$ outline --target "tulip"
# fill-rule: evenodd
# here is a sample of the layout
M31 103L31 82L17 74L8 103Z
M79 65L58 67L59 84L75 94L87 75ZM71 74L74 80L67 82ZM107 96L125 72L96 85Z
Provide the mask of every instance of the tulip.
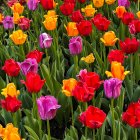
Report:
M40 33L39 40L39 44L41 48L50 48L52 43L53 38L48 34L46 33L42 33L41 35Z
M96 8L92 8L94 7L90 4L91 5L88 5L84 8L81 9L82 12L84 12L86 17L93 17L95 13L97 10L94 9Z
M27 38L27 35L22 32L24 31L20 30L16 30L18 31L13 31L13 32L10 36L10 37L12 40L16 45L20 45L24 44Z
M110 5L114 4L116 0L105 0L105 2L109 5Z
M90 105L86 110L86 111L81 113L79 117L79 121L84 125L89 128L94 129L100 128L103 124L106 118L106 115L103 111L96 107Z
M0 13L0 24L2 24L4 17L2 13Z
M8 0L7 3L8 6L11 7L16 3L19 1L17 0Z
M93 53L89 54L88 56L84 57L81 58L81 60L89 64L93 63L95 59L95 56L94 58Z
M58 102L56 98L52 96L48 95L46 96L41 96L41 97L37 99L37 103L38 111L39 115L42 120L49 120L53 119L56 115L57 108L58 109L62 106L58 105Z
M139 10L136 14L139 19L140 19L140 12Z
M2 66L2 70L4 70L7 75L12 76L14 77L19 75L20 69L20 68L17 62L16 63L13 59L9 59L7 60L6 60L3 67Z
M6 97L10 96L13 97L17 97L20 93L20 91L16 89L16 87L14 83L11 83L7 84L6 88L2 89L2 90L1 94L5 96Z
M25 85L28 91L28 92L33 93L38 93L41 89L43 86L45 82L45 80L41 80L40 76L36 73L30 72L28 72L26 76L26 81L22 80L21 79L21 83Z
M79 36L71 38L69 42L69 46L70 54L72 55L76 55L81 53L82 51L82 38Z
M124 80L125 76L131 71L124 71L124 68L121 64L121 63L114 61L111 63L111 72L107 71L105 72L108 77L119 78L117 79Z
M79 4L80 2L81 4L86 2L86 0L78 0Z
M13 13L13 20L14 24L18 24L19 21L21 17L20 16L18 13Z
M124 6L118 6L115 11L116 14L118 18L123 18L123 14L127 11L126 10Z
M5 29L13 29L14 28L13 17L9 16L6 16L3 20L3 25Z
M27 5L28 9L33 11L37 9L39 2L39 0L28 0L27 3Z
M51 10L51 9L55 8L56 4L54 0L40 0L40 3L45 10Z
M29 72L37 73L38 71L38 64L35 58L28 58L24 60L24 62L19 63L19 65L23 74L26 75L27 75L28 71Z
M103 6L104 4L104 0L93 0L94 7L99 8Z
M108 80L105 80L104 82L104 86L105 96L108 98L114 98L114 99L119 97L120 95L122 85L122 81L116 78L112 78Z
M130 25L128 24L132 22L131 21L134 19L134 14L131 12L126 12L123 14L122 21L123 23L127 25Z
M129 0L118 0L118 6L123 6L128 8L130 5L130 4Z
M113 31L109 31L107 32L102 36L104 37L99 39L104 43L105 46L114 46L116 42L118 39L117 37L116 39L116 36L114 32Z
M66 96L72 96L72 92L75 87L77 83L77 80L73 79L75 78L71 78L69 79L63 80L63 84L62 91Z
M14 4L11 8L14 14L15 13L22 14L24 10L24 6L23 6L19 3L14 3Z
M140 33L140 27L139 29L140 25L140 20L136 19L134 20L133 20L129 23L128 28L129 26L129 31L131 34L135 34Z
M76 23L74 22L68 22L68 23L67 27L65 27L67 31L68 36L77 36L79 34L78 30L76 26Z

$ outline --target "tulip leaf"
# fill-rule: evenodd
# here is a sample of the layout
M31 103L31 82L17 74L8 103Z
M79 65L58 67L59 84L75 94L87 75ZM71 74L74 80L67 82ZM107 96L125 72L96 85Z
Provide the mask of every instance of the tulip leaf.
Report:
M0 92L4 87L5 89L6 84L2 78L1 76L0 79Z
M13 123L13 121L11 113L6 111L5 109L2 109L1 114L4 119L5 123L5 124L12 123Z
M139 100L140 96L140 86L138 86L135 90L133 96L132 97L132 101L137 102Z

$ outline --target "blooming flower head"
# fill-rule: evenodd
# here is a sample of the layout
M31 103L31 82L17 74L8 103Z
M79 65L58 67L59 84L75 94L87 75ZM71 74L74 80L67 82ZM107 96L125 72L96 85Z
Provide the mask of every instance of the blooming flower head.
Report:
M0 25L3 21L4 17L2 13L0 13Z
M125 25L129 25L134 18L134 14L131 12L126 12L123 14L122 21Z
M104 4L104 0L93 0L94 7L99 8L103 6Z
M118 6L115 11L116 14L118 18L123 18L123 14L127 11L126 10L124 6Z
M114 32L113 31L109 31L107 32L102 36L104 37L99 39L104 43L105 46L114 46L116 42L118 39L117 37L116 39L116 36Z
M95 7L94 9L91 3L90 5L88 5L84 8L81 9L82 12L84 12L86 17L93 17L95 13L97 10L95 10Z
M38 111L39 115L42 120L49 120L53 119L56 115L57 109L58 109L62 106L58 105L58 103L57 99L53 96L48 95L46 96L41 96L41 97L37 99L37 103Z
M114 61L111 63L111 72L107 71L105 72L107 76L107 77L111 77L121 79L119 80L124 80L125 76L131 71L124 71L124 66L121 65L121 63Z
M116 0L105 0L105 2L109 5L110 5L114 4Z
M122 81L116 78L112 78L108 80L105 80L104 82L104 86L105 96L108 98L114 98L114 99L119 97L121 92L122 82Z
M16 30L18 31L13 31L13 32L10 36L10 37L12 40L16 45L20 45L24 44L27 38L27 34L24 34L22 30Z
M77 36L79 34L78 30L76 26L76 23L74 22L68 22L68 25L66 26L65 27L67 31L68 36Z
M139 19L140 19L140 12L139 10L136 14Z
M37 9L39 2L39 0L27 0L27 3L28 9L33 11Z
M93 53L89 54L88 56L84 57L81 58L82 61L84 61L89 64L94 62L95 58L93 55Z
M129 0L118 0L118 6L123 6L128 8L130 5L130 4Z
M20 3L14 3L14 4L11 8L14 14L15 13L22 14L24 9L24 5L23 7Z
M3 25L5 29L13 29L14 27L13 17L9 16L6 16L3 20Z
M71 79L67 79L63 80L62 92L67 96L72 96L72 92L75 87L77 83L77 82L78 81L73 78L69 78Z
M25 16L21 16L17 13L13 13L13 20L14 24L18 24L20 19L21 18Z
M40 0L40 3L45 10L50 10L55 8L56 6L56 4L54 0Z
M140 25L140 20L139 19L135 19L131 21L128 26L129 27L129 31L131 34L135 34L140 33L140 27L139 29Z
M5 96L5 97L9 96L13 97L17 97L20 93L20 91L16 89L16 87L14 83L11 83L7 84L6 88L2 89L2 90L1 94Z

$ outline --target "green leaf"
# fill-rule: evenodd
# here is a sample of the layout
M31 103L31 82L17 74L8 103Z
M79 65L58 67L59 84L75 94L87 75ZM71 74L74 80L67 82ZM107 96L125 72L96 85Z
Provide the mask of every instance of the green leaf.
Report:
M138 86L134 92L133 96L132 97L132 101L136 102L136 100L137 102L140 97L140 86Z

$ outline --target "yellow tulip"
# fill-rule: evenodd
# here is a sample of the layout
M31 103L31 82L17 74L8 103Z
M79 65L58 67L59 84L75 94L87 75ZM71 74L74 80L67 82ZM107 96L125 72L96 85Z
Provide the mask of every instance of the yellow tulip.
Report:
M66 96L72 96L72 92L75 87L77 83L77 82L74 78L70 78L70 79L63 80L63 84L62 91Z
M65 26L65 27L67 31L67 35L70 36L77 36L79 34L78 30L76 26L76 22L69 22L67 26Z
M13 18L14 24L18 24L18 23L21 17L22 18L25 16L19 16L19 14L17 13L13 13Z
M114 46L116 42L118 39L117 37L116 39L116 36L114 32L113 31L109 31L107 32L102 36L104 37L99 39L104 43L105 46Z
M12 40L16 45L20 45L24 44L27 38L27 35L22 32L24 31L20 30L16 30L18 31L13 31L13 32L10 36L10 37Z
M94 62L95 58L93 55L93 53L89 54L88 56L84 57L81 58L82 61L84 61L89 64Z
M14 13L22 14L24 9L24 5L23 7L20 3L15 3L11 8Z
M125 76L131 71L124 71L124 66L121 65L121 63L114 61L111 63L111 71L112 72L108 71L105 72L108 77L119 78L117 79L124 80Z
M1 24L4 18L3 14L1 12L0 15L0 22Z
M124 13L126 12L126 10L124 6L118 6L115 11L116 14L118 18L122 18Z
M81 9L82 12L84 12L86 17L93 17L95 13L97 10L94 9L96 8L92 8L94 7L90 4L91 5L88 5L84 8Z
M104 4L104 0L93 0L94 7L99 8L103 6Z
M48 10L47 15L44 15L45 18L52 17L57 18L58 14L57 16L55 10Z
M4 134L4 129L2 125L0 123L0 138L3 138Z
M7 84L7 87L1 90L3 91L0 93L6 97L9 96L13 97L16 96L17 97L20 93L20 91L16 89L16 85L15 87L14 83L11 83Z
M136 14L139 19L140 19L140 12L139 10Z
M105 2L109 5L113 5L111 4L115 3L116 0L105 0Z

